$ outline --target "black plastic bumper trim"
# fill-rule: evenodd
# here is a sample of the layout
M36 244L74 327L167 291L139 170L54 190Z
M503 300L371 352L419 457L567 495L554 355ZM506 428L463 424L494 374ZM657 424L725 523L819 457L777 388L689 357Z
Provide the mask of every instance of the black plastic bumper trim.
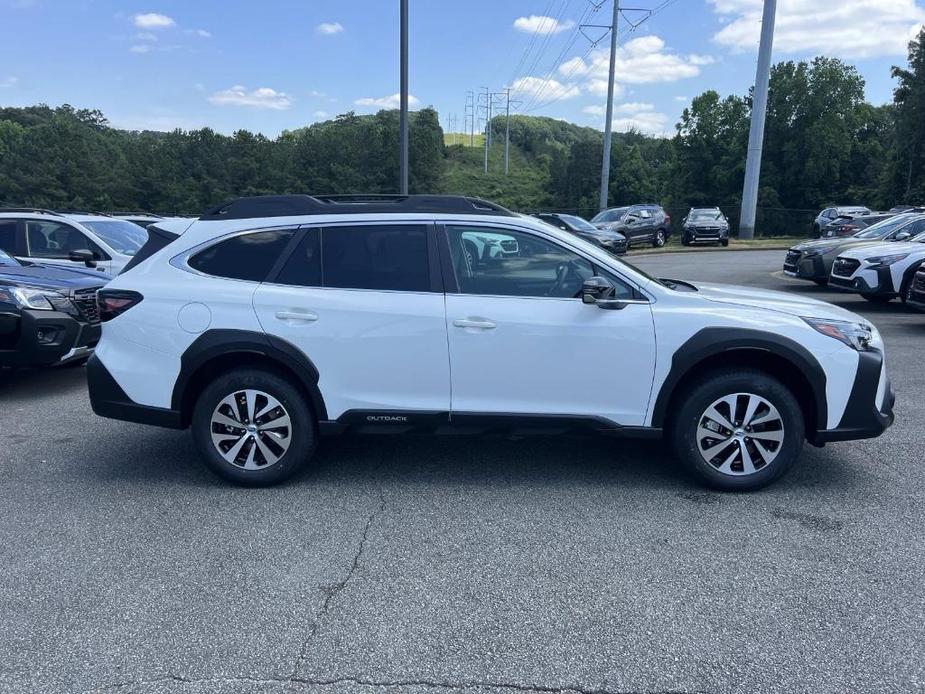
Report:
M132 401L118 384L97 355L93 355L87 365L87 379L92 409L97 415L108 418L136 423L169 428L180 429L184 428L179 411L142 405Z
M883 406L883 410L877 409L876 396L883 364L883 357L880 352L859 352L859 362L855 378L845 411L836 429L817 431L810 442L818 444L830 442L874 438L885 432L892 424L894 420L893 408L895 403L895 396L891 384L887 380Z
M83 323L65 312L27 309L20 312L15 324L8 313L4 322L9 335L18 330L19 336L11 347L0 350L0 365L18 367L41 366L51 366L60 363L72 350L85 347L91 350L99 340L101 330L99 324ZM37 333L38 329L57 330L59 334L51 342L43 343L38 342Z

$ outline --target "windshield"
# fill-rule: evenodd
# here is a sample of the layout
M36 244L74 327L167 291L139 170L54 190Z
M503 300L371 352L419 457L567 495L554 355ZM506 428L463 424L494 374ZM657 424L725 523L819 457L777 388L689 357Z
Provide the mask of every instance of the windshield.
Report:
M18 260L14 258L1 248L0 251L0 267L9 267L13 266L18 267L23 265Z
M124 255L134 255L144 244L147 240L147 232L136 224L122 220L103 220L99 221L81 221L82 225L90 229L115 251Z
M561 219L572 226L575 230L590 231L599 231L591 223L584 219L573 215L566 215L559 215Z
M689 221L715 221L724 219L721 211L705 210L704 210L690 212Z
M852 237L859 239L875 239L880 238L888 234L892 231L904 225L916 216L909 214L901 214L887 219L872 225Z
M630 207L622 207L603 211L594 217L591 221L594 222L614 222L618 221L622 218L629 208Z

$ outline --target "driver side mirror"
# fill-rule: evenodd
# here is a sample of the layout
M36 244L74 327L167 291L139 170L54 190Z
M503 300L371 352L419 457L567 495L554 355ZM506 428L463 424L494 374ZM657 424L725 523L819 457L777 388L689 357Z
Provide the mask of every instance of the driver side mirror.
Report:
M615 289L611 282L603 276L593 276L584 282L582 288L582 303L590 305L595 305L599 308L613 310L622 310L627 304L623 301L618 299L614 299Z
M910 232L902 231L897 234L894 240L897 241L904 241L910 238L911 236Z
M71 250L69 253L69 260L76 262L81 262L90 268L96 267L96 261L93 252L89 250Z

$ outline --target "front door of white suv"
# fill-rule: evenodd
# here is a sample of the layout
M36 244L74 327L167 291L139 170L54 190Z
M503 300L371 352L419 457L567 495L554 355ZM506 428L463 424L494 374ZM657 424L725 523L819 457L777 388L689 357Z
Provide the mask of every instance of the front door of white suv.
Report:
M271 281L260 286L254 296L254 306L264 331L287 340L303 351L319 371L319 386L330 421L346 414L377 418L390 412L447 413L450 405L450 385L444 302L432 224L360 224L355 222L303 229L300 244Z
M450 261L459 291L448 291L446 300L452 383L452 413L502 414L601 417L624 426L643 426L655 367L655 336L651 307L644 301L628 304L621 310L606 310L581 302L582 283L594 274L603 274L615 284L618 298L632 299L635 295L630 285L563 245L527 231L470 224L446 225ZM509 236L517 240L518 254L471 262L464 249L465 236L480 230Z
M92 255L95 266L100 272L109 274L111 270L111 258L101 247L75 226L60 221L41 219L26 219L25 224L26 255L19 259L40 263L86 268L85 261L73 259L72 254L77 251L89 251Z

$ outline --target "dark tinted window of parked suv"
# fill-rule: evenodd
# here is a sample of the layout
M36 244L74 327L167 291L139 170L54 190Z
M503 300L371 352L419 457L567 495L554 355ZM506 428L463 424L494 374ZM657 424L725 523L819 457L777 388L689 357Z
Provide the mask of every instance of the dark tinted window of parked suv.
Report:
M293 230L279 230L244 234L218 243L194 255L189 261L190 267L205 274L227 278L260 282L265 280L270 271L288 244L294 232Z
M325 287L425 292L430 290L426 227L405 225L366 225L362 226L339 226L325 228L322 233L322 282Z
M18 222L12 219L2 219L0 222L0 249L12 254L16 252L16 234Z
M304 236L273 282L277 284L311 287L318 287L322 285L321 264L321 252L320 229L312 228L304 231Z

